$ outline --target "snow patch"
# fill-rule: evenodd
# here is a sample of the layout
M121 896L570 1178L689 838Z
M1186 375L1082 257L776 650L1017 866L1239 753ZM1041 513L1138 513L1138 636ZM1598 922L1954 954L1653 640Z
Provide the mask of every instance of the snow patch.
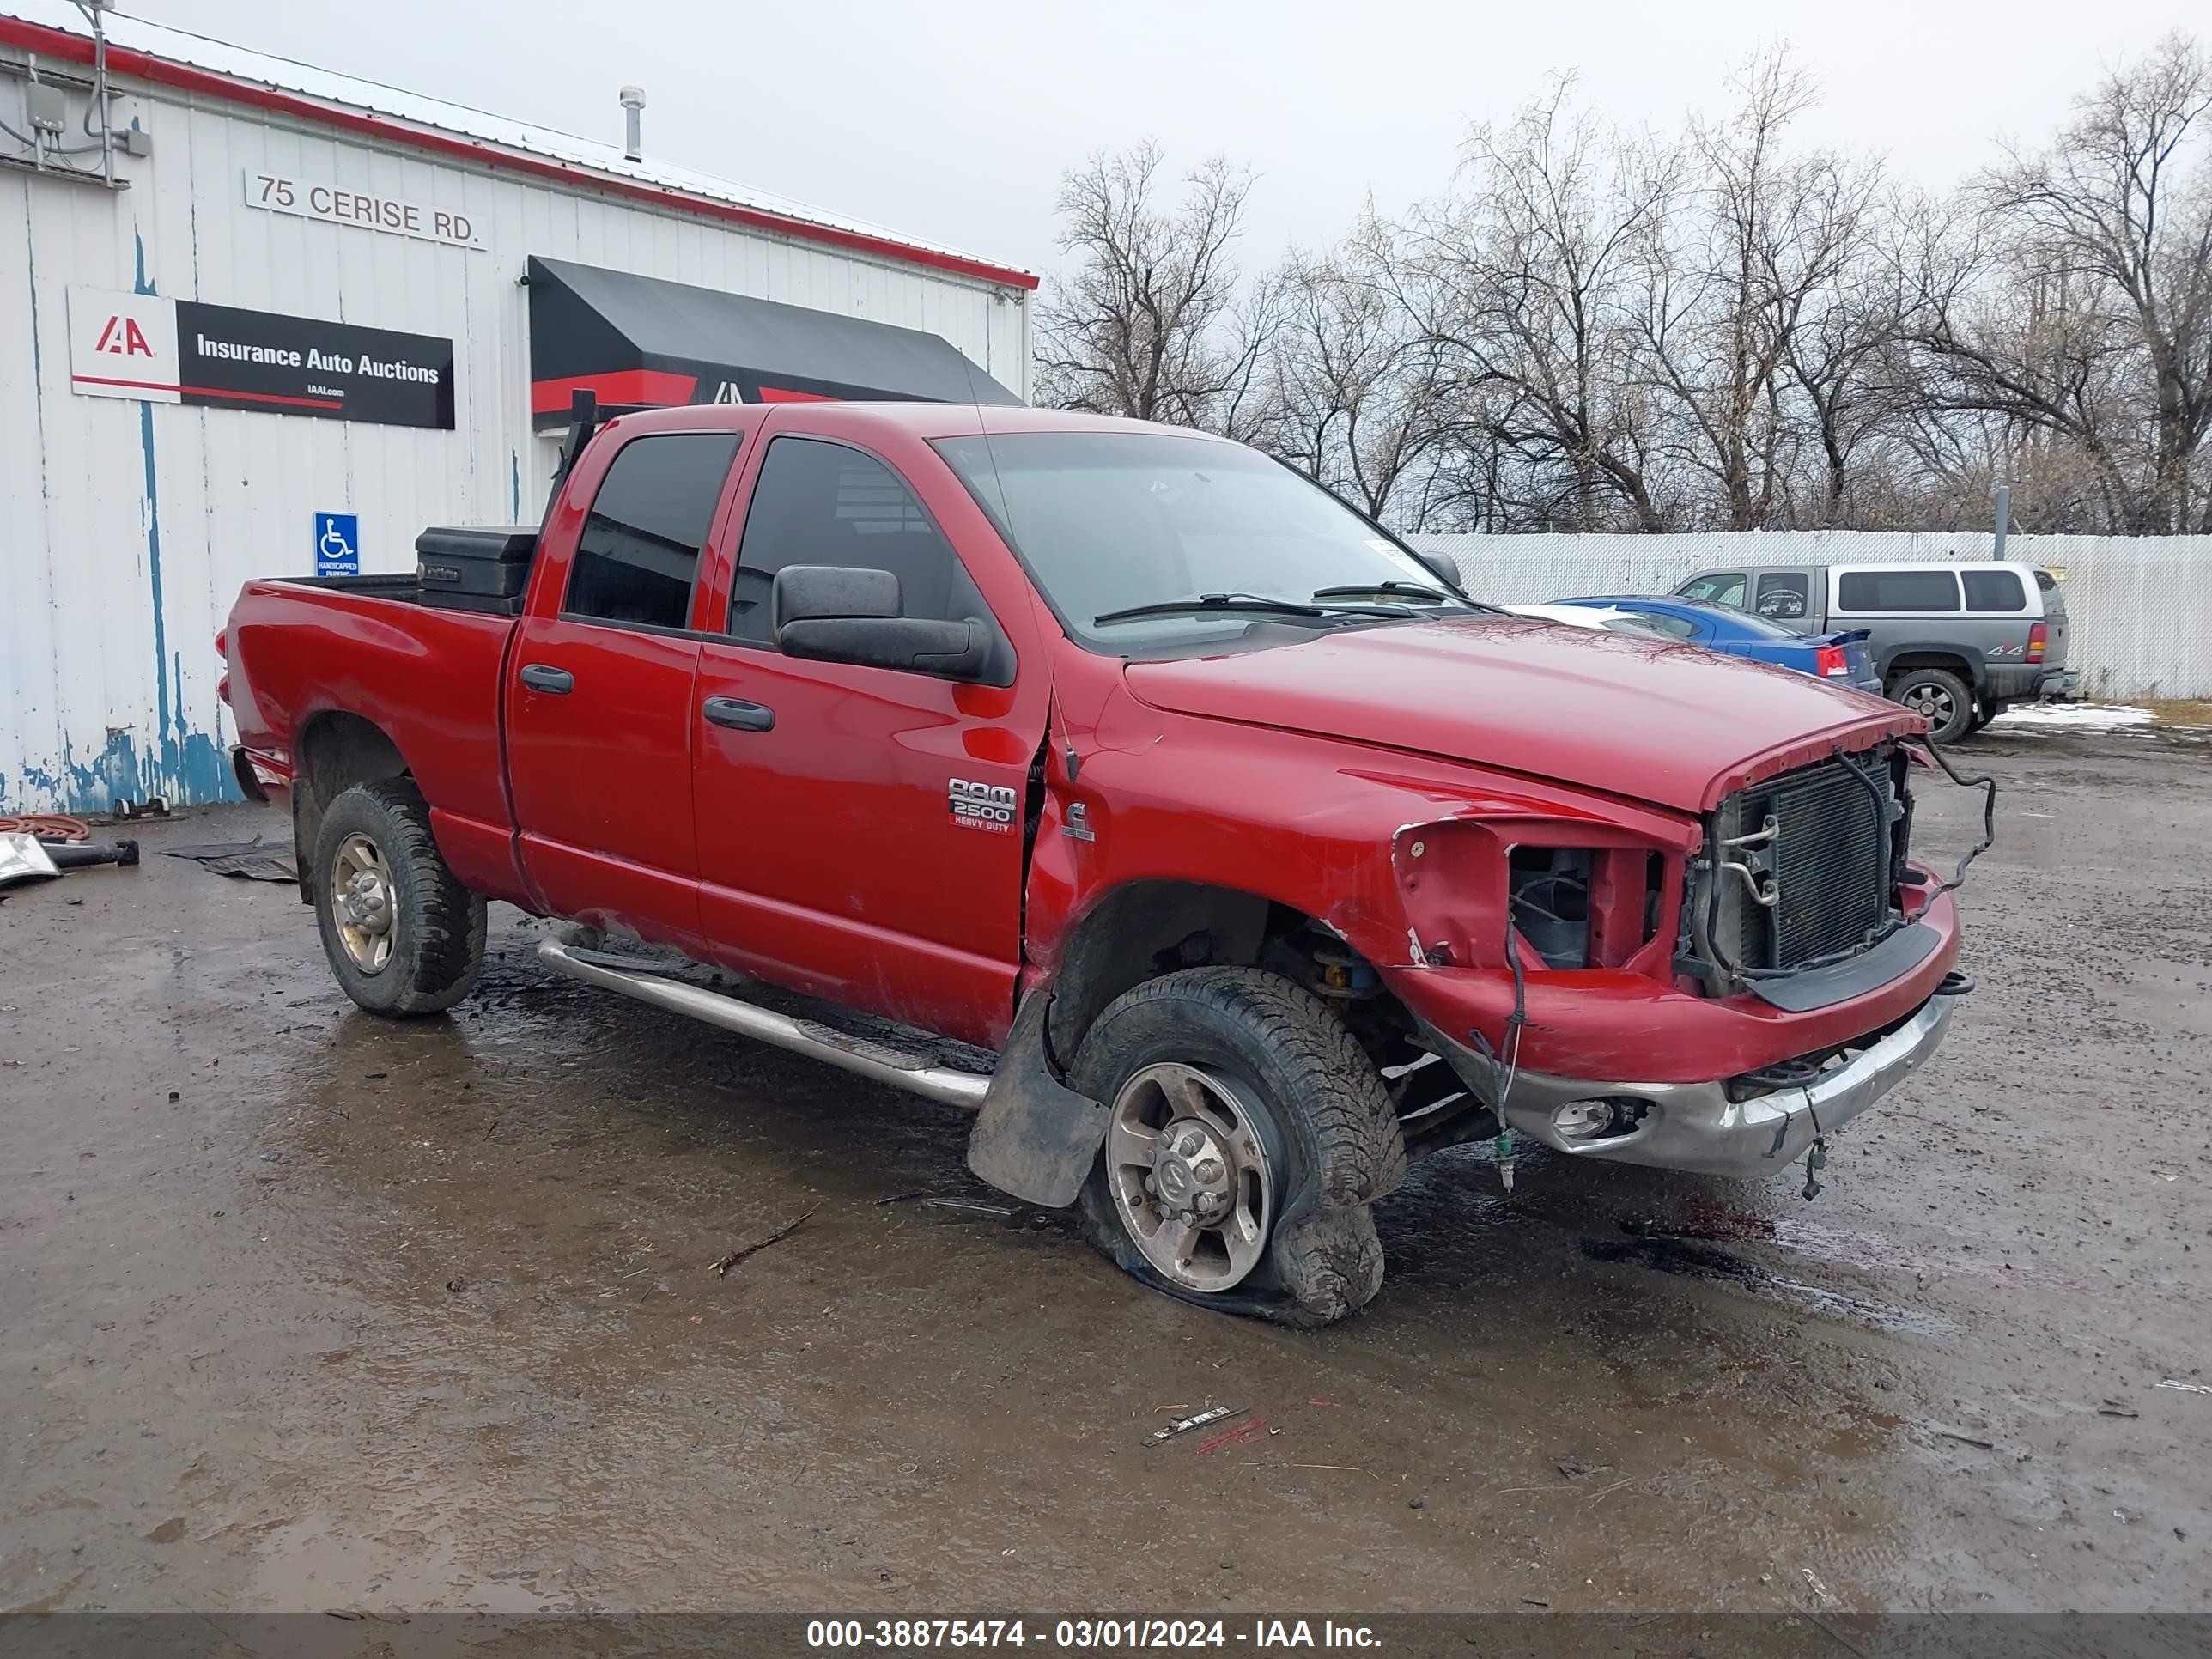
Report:
M2000 714L1989 729L1994 731L2063 730L2104 732L2154 725L2157 717L2152 710L2125 704L2077 702L2018 705Z

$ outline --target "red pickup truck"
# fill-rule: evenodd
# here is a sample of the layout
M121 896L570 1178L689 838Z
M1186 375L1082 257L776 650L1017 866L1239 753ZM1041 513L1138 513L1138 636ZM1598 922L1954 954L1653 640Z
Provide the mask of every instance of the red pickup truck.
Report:
M580 924L539 948L548 968L975 1110L970 1166L1025 1202L1078 1206L1095 1242L1146 1284L1202 1304L1314 1325L1363 1306L1383 1270L1369 1209L1425 1152L1490 1139L1510 1187L1516 1146L1740 1177L1816 1165L1829 1137L1934 1052L1964 990L1951 885L1908 858L1912 776L1928 760L1919 718L1882 700L1669 641L1524 620L1469 599L1448 560L1425 558L1297 473L1224 439L1077 414L954 404L686 407L579 423L541 527L425 532L416 575L250 582L221 641L248 788L290 799L302 882L339 983L372 1012L428 1014L466 996L480 971L488 899ZM703 985L696 963L873 1018L799 1015ZM923 1032L994 1051L988 1071L946 1065Z

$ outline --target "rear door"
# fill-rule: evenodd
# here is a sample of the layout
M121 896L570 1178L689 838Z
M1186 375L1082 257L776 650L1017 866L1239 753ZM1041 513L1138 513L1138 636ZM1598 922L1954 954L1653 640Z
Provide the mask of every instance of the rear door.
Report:
M595 481L579 477L574 495L591 502L573 530L556 522L550 532L556 544L576 538L556 603L535 595L512 646L505 696L507 763L526 876L551 913L629 928L647 938L690 947L697 941L699 867L692 802L693 693L701 641L689 624L700 565L722 510L740 432L641 432L616 447Z
M917 441L890 454L872 449L836 413L778 415L755 459L722 635L702 646L694 720L702 921L713 954L732 968L933 1030L988 1043L998 1041L1010 1016L1022 951L1021 911L1030 771L1042 745L1050 684L1026 591L1009 556L971 568L957 550L996 536L948 469ZM903 615L993 621L1002 645L987 684L957 683L925 673L786 657L775 646L769 610L775 573L793 563L888 569L900 578Z
M2043 665L2050 670L2063 667L2066 660L2069 624L2060 577L2050 570L2038 569L2032 574L2039 589L2047 633Z
M1812 571L1803 568L1772 568L1756 571L1749 610L1755 615L1800 632L1815 631L1822 617Z

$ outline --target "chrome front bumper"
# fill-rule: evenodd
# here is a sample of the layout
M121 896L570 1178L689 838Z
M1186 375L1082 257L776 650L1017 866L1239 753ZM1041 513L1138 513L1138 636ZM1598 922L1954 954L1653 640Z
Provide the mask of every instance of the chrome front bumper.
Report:
M1936 994L1893 1032L1805 1086L1784 1089L1743 1102L1730 1101L1724 1081L1680 1084L1594 1081L1523 1072L1515 1077L1504 1115L1514 1130L1565 1154L1736 1177L1778 1175L1804 1154L1816 1138L1833 1133L1885 1095L1936 1051L1954 1015L1958 997ZM1632 1099L1644 1103L1643 1120L1627 1132L1581 1143L1564 1138L1553 1125L1553 1113L1566 1103L1598 1097ZM1487 1061L1468 1054L1475 1066L1487 1068Z

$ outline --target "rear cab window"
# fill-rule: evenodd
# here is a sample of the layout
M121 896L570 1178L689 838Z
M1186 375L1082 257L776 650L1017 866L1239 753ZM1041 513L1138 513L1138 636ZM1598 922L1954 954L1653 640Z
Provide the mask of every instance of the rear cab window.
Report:
M741 435L735 432L647 434L622 447L600 483L580 535L561 610L563 619L677 629L686 629L698 565Z
M1961 608L1957 574L1948 570L1931 570L1903 567L1896 568L1838 573L1835 610L1846 614L1895 613L1957 613Z

